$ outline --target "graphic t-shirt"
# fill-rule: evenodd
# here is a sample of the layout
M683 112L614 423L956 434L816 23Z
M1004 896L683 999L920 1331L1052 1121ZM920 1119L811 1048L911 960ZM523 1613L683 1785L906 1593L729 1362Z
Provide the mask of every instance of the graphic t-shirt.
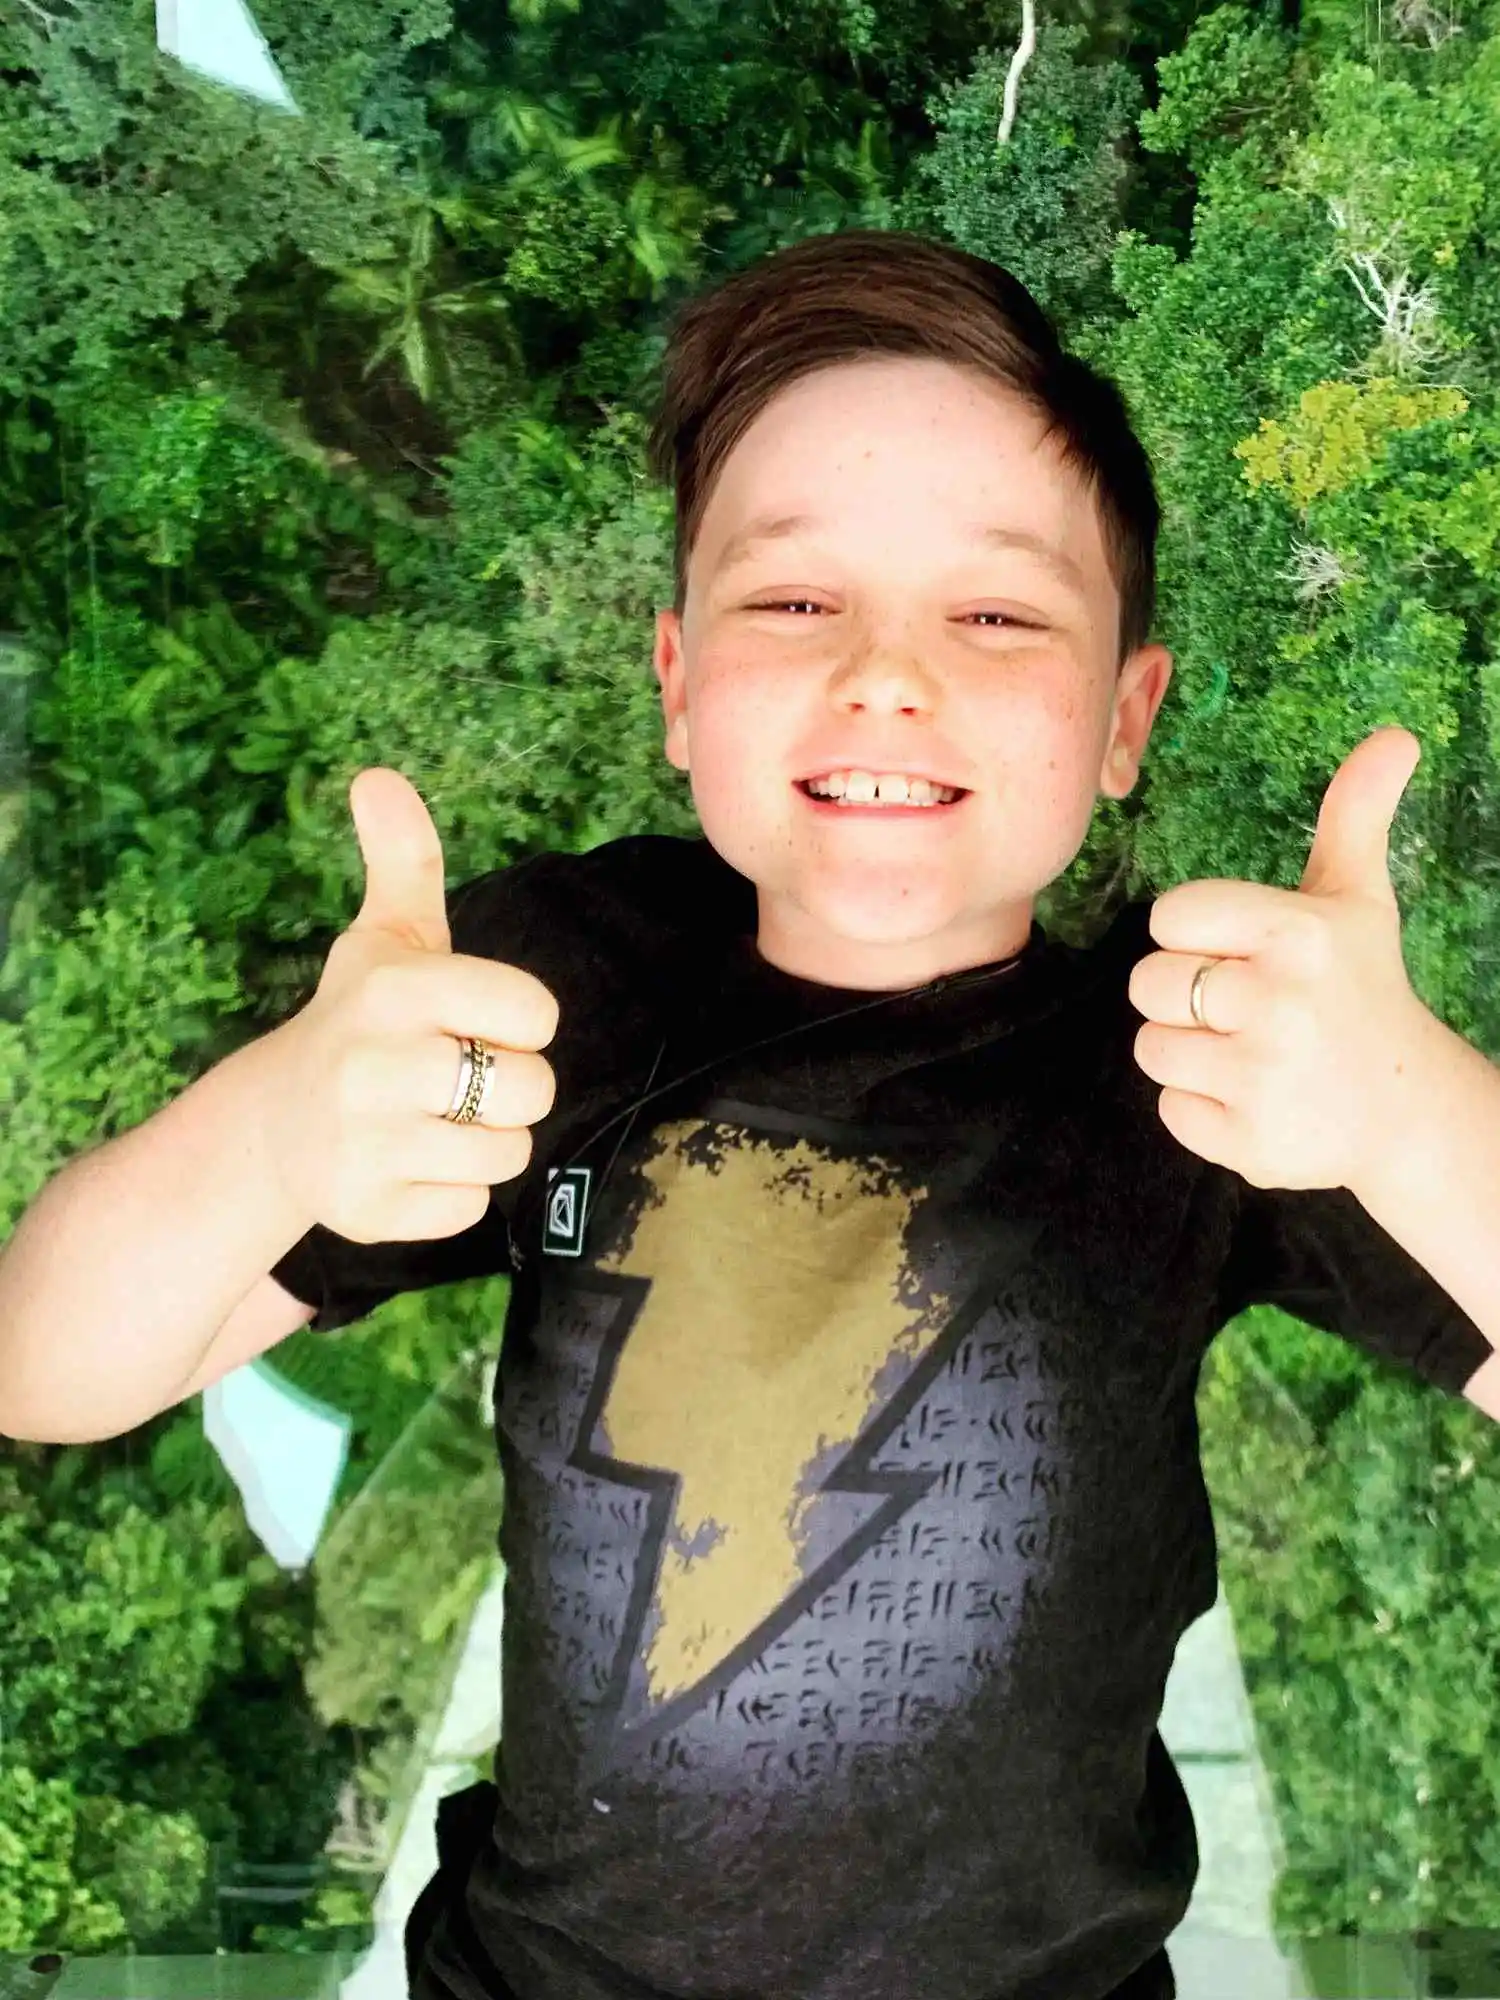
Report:
M1163 1943L1187 1911L1199 1862L1192 1813L1156 1726L1178 1638L1216 1600L1216 1547L1200 1459L1194 1395L1209 1341L1244 1306L1271 1301L1456 1395L1491 1351L1481 1331L1345 1190L1262 1191L1184 1149L1159 1122L1156 1085L1136 1065L1129 971L1151 949L1148 902L1128 905L1086 951L1032 933L1019 955L900 995L842 991L792 977L759 957L754 889L703 842L643 835L481 876L449 897L454 951L524 965L558 996L557 1098L523 1178L495 1189L487 1217L457 1238L363 1246L316 1227L275 1269L324 1329L349 1324L395 1292L503 1270L513 1275L494 1398L504 1493L503 1731L490 1784L449 1815L443 1867L452 1884L418 1973L417 2000L1155 2000L1174 1991Z

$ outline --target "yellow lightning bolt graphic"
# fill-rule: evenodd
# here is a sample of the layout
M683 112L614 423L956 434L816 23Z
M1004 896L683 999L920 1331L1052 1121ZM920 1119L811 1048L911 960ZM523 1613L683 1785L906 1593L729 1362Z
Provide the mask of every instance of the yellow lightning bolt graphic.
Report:
M645 1668L652 1701L668 1700L695 1684L767 1618L802 1581L808 1516L821 1480L895 1385L876 1381L894 1354L918 1360L951 1317L951 1300L911 1298L905 1231L921 1193L893 1187L886 1162L832 1158L804 1142L775 1146L746 1131L710 1165L690 1147L709 1127L697 1120L665 1125L643 1173L651 1185L629 1245L599 1258L601 1268L650 1279L650 1290L621 1356L601 1420L609 1456L681 1475L673 1533L663 1553Z

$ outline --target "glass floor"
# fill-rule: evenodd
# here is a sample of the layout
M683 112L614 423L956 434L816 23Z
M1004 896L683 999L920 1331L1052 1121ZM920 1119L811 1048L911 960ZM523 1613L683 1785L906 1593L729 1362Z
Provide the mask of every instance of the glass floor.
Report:
M492 1541L500 1497L489 1422L494 1363L466 1353L408 1421L351 1500L336 1503L350 1476L349 1420L339 1414L337 1373L358 1366L354 1347L296 1336L277 1355L286 1370L252 1363L177 1412L162 1437L178 1436L177 1490L238 1510L261 1551L252 1561L267 1586L314 1596L300 1667L290 1659L272 1703L284 1725L306 1705L289 1737L299 1755L320 1735L336 1752L307 1764L331 1805L321 1846L289 1859L297 1829L279 1820L264 1792L261 1854L247 1813L203 1856L196 1896L179 1892L178 1949L14 1950L0 1955L0 2000L279 2000L402 2000L406 1987L402 1941L407 1912L436 1868L435 1817L438 1799L487 1775L498 1736L502 1576ZM1268 1910L1284 1847L1259 1754L1227 1600L1220 1600L1182 1639L1170 1679L1160 1728L1192 1802L1200 1849L1200 1874L1189 1918L1167 1942L1182 2000L1414 2000L1433 1994L1500 2000L1500 1933L1454 1929L1307 1939L1285 1949L1274 1941ZM145 1930L168 1894L148 1863L116 1849L109 1888ZM385 1320L420 1320L422 1305L393 1301ZM153 1455L158 1468L173 1462L159 1437Z

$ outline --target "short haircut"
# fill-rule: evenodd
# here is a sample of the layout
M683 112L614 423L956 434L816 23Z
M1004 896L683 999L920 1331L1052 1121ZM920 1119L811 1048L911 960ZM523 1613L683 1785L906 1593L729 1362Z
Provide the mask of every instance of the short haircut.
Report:
M1117 673L1131 653L1148 642L1155 611L1155 553L1160 514L1149 458L1135 433L1120 389L1080 358L1064 353L1054 326L1025 286L1001 265L907 230L852 229L815 235L769 254L677 308L667 329L660 394L647 448L651 475L675 488L675 611L684 612L688 562L717 476L734 446L777 392L816 370L875 356L921 356L976 370L1027 401L1047 421L1045 433L1100 507L1103 542L1121 603Z

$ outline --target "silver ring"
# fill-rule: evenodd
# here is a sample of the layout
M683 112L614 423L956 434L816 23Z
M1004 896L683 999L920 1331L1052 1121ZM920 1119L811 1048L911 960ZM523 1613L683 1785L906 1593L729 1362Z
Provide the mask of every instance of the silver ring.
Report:
M488 1093L493 1070L493 1055L483 1042L473 1038L459 1038L461 1054L459 1075L453 1101L443 1116L447 1122L472 1123L479 1117Z
M1209 975L1221 961L1214 959L1205 962L1195 974L1190 991L1190 1011L1197 1024L1214 1032L1204 1013L1202 999L1203 988Z

